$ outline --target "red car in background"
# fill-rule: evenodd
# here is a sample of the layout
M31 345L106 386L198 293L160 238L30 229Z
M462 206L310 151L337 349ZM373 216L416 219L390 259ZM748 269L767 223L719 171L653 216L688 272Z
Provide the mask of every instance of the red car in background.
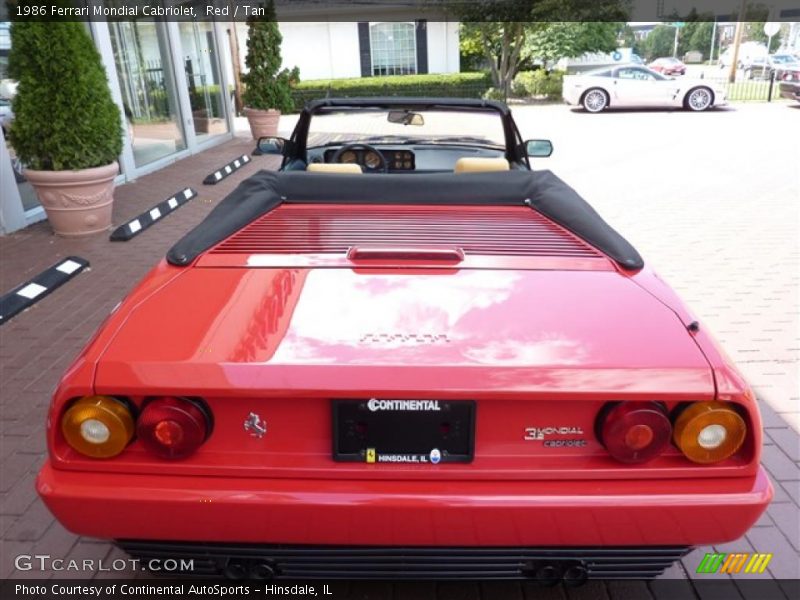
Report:
M523 141L506 104L472 99L328 98L307 104L290 139L261 138L258 151L282 155L281 172L261 171L245 181L175 246L114 311L65 374L53 397L48 420L49 457L38 476L37 490L58 520L76 534L111 539L140 559L191 559L192 573L240 578L528 579L545 583L655 576L694 547L739 539L763 513L774 492L761 464L762 428L755 395L708 331L623 237L608 225L574 190L549 171L532 171L529 156L548 156L553 148L547 140Z
M661 73L665 75L685 75L687 67L683 62L676 58L672 57L663 57L656 59L649 64L648 67L653 70Z

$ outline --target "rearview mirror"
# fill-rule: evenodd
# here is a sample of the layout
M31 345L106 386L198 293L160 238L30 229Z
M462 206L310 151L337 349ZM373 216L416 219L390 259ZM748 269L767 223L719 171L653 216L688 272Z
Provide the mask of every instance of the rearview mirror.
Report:
M406 125L420 126L424 125L424 119L421 114L408 111L389 111L387 119L390 123Z
M260 154L275 155L283 155L287 140L279 137L260 137L257 142L257 149Z
M549 157L553 152L553 146L551 140L529 140L525 142L526 152L529 157Z

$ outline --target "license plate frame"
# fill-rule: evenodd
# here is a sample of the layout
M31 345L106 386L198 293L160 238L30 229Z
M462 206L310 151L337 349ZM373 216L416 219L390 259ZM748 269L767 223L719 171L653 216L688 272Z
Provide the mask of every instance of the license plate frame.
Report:
M476 415L476 402L471 400L387 399L370 398L366 399L336 399L331 401L332 417L332 455L335 462L359 462L392 465L433 465L453 463L463 464L472 462L474 458Z

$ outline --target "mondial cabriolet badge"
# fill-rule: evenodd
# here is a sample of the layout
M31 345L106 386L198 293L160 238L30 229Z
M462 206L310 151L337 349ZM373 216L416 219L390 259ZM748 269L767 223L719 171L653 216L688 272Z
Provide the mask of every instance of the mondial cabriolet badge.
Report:
M587 443L586 439L582 438L554 439L547 439L545 438L556 436L584 436L583 428L579 426L566 426L554 427L550 426L548 427L526 427L524 433L524 441L542 441L544 447L585 447Z
M251 412L245 420L244 423L244 430L252 436L260 439L267 433L267 425L258 414Z

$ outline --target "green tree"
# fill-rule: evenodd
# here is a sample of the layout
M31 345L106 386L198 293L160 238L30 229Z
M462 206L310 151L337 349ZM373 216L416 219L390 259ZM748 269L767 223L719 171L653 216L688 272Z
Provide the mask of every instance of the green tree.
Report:
M712 38L716 43L718 36L714 34L715 22L704 21L693 24L693 28L686 37L687 41L686 51L696 51L700 52L708 59L713 59L714 57L710 56Z
M574 58L588 52L612 52L618 47L617 35L624 24L616 22L550 22L534 28L529 31L524 44L524 54L545 61L554 61L564 58Z
M674 14L674 21L682 21L686 25L679 31L678 57L681 57L690 51L700 51L705 56L709 53L711 40L711 33L714 26L714 18L712 13L698 13L693 7L688 14L682 17Z
M621 47L631 48L634 53L640 56L645 56L645 42L642 38L637 38L632 28L628 25L624 24L619 33L619 43Z
M105 71L98 53L83 24L76 22L14 21L10 27L11 46L8 69L10 77L18 81L17 93L13 101L14 120L10 131L10 141L22 162L36 170L76 170L107 165L115 161L122 150L122 133L120 111L112 99Z
M275 109L284 112L291 112L294 107L290 90L299 80L299 69L280 69L282 61L280 52L282 37L276 19L274 4L271 0L263 16L257 18L251 17L248 21L248 34L246 64L249 71L240 78L246 87L242 97L245 107L264 110Z
M672 56L674 47L675 29L673 26L657 25L646 37L644 46L646 57L648 61L661 57L668 56Z
M551 21L576 21L609 20L622 21L628 19L627 0L496 0L492 2L461 3L457 18L461 21L462 53L474 60L479 49L491 72L494 87L507 96L514 78L524 61L529 58L532 48L527 42L529 36L552 25Z

